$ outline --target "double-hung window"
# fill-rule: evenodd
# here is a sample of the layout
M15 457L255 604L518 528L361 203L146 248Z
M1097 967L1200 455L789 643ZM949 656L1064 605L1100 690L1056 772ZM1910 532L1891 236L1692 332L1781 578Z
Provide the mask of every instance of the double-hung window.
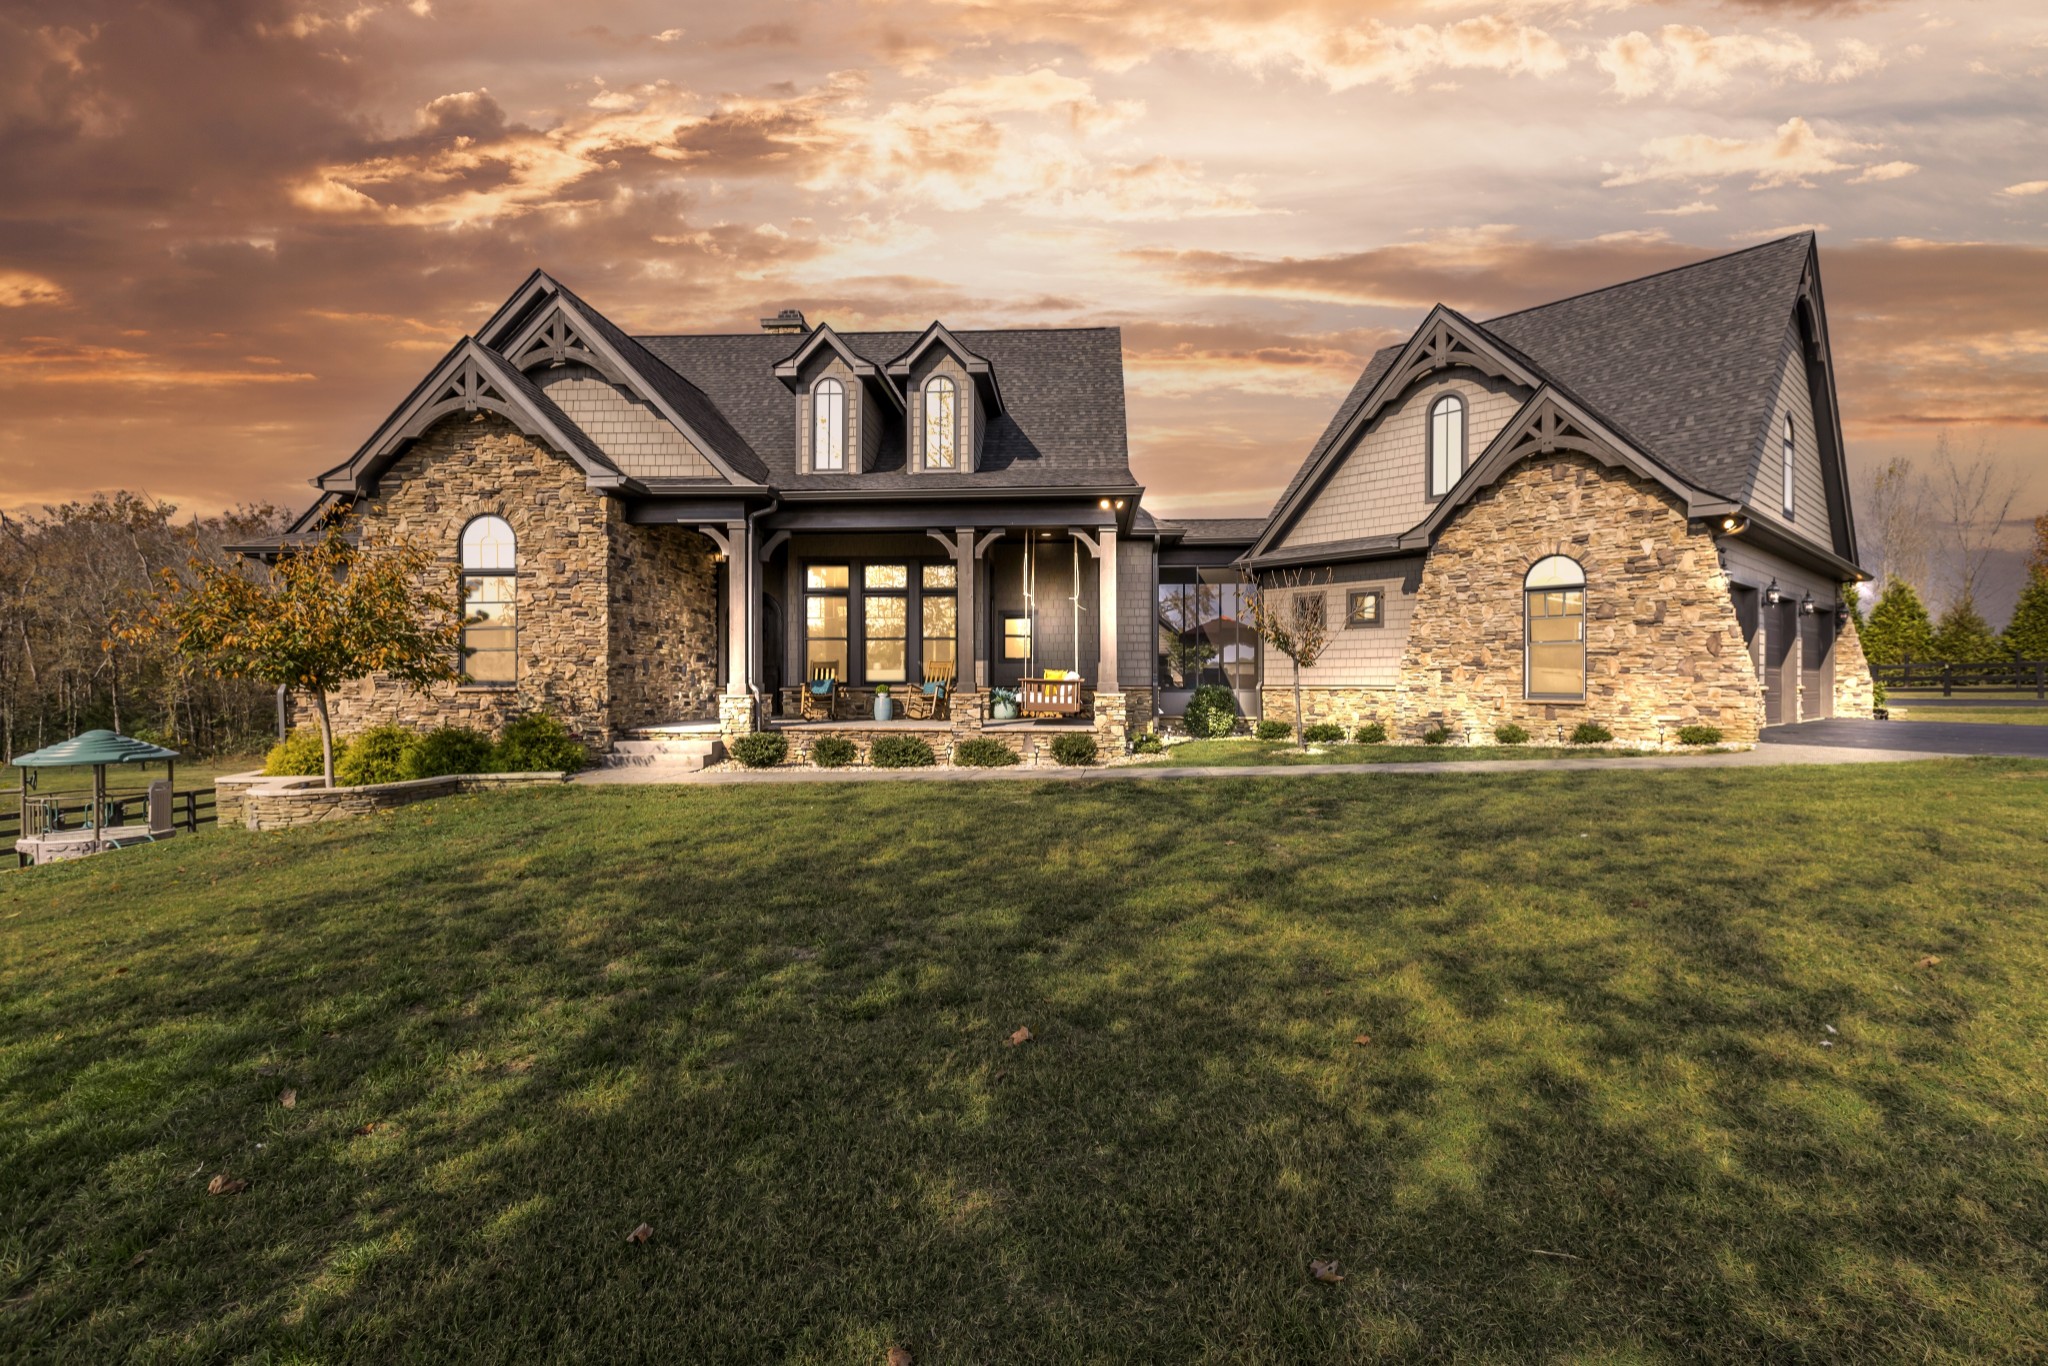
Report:
M951 563L926 563L921 566L921 594L920 611L922 634L921 666L923 678L928 679L957 667L958 610L957 597L957 566Z
M898 563L866 563L862 576L863 593L862 608L864 665L864 682L904 682L907 678L909 603L909 565Z
M464 674L470 683L509 687L517 682L516 542L511 528L503 518L489 515L475 518L463 528L460 546L464 608L461 644Z
M1525 694L1529 699L1583 700L1586 676L1586 614L1584 570L1573 558L1554 554L1535 562L1525 579Z
M805 567L805 587L806 677L821 666L831 668L834 677L843 682L849 681L849 566L844 563L813 563Z

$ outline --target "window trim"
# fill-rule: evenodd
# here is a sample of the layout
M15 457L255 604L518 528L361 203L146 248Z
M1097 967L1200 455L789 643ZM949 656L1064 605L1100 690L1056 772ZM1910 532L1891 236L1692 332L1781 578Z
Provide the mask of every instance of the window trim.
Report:
M1347 590L1345 629L1375 629L1385 627L1385 590L1381 588L1359 588ZM1369 620L1359 620L1356 607L1361 599L1373 599L1373 617Z
M1449 389L1431 399L1426 410L1425 425L1424 493L1427 501L1439 501L1455 489L1469 467L1470 451L1470 406L1463 394ZM1436 429L1438 411L1446 404L1453 405L1457 413L1460 444L1459 467L1440 491L1436 486L1437 440Z
M809 647L814 639L839 643L844 647L842 674L836 681L842 686L850 683L854 658L854 632L853 587L856 571L853 561L838 557L823 557L803 561L800 566L800 580L802 600L801 676L808 681L813 664ZM845 635L814 637L810 634L809 602L812 598L836 599L846 604ZM847 586L843 588L813 588L809 586L809 574L815 568L841 568L847 571Z
M1584 703L1587 690L1587 632L1589 584L1583 563L1572 556L1557 553L1538 557L1524 572L1523 613L1524 700L1548 703ZM1578 664L1579 690L1575 693L1538 693L1533 688L1534 646L1532 635L1533 617L1530 610L1532 596L1551 592L1575 592L1579 593ZM1577 571L1577 583L1532 585L1530 581L1538 568L1552 560L1563 560Z
M798 642L805 678L811 668L808 598L839 598L847 603L847 633L844 639L844 672L838 681L842 687L873 687L877 681L868 678L866 601L870 596L895 598L905 603L905 678L879 680L894 689L920 687L924 684L923 605L926 597L946 597L955 600L955 668L960 669L958 588L926 588L923 569L930 565L956 566L950 557L909 555L846 556L836 555L798 556L796 574L802 621ZM869 589L865 583L868 568L887 565L906 568L906 586L901 589ZM812 589L807 586L810 570L825 567L845 569L848 587L841 589ZM840 637L821 637L838 642Z
M1784 417L1782 455L1782 511L1787 522L1795 520L1795 507L1796 418L1788 412Z
M462 687L494 689L517 688L519 679L518 535L508 519L499 512L477 513L464 522L458 534L458 563L464 610L458 645ZM505 652L511 656L511 678L480 680L470 675L468 664L475 652L468 645L470 628L468 606L470 580L484 578L509 580L513 588L510 603L511 643ZM503 526L511 547L510 566L473 567L468 563L469 533L472 528L485 521L494 521Z
M920 432L920 465L922 469L937 472L957 472L960 468L960 387L949 374L939 373L928 376L921 385ZM947 448L951 459L945 464L933 463L931 451L933 420L931 416L931 401L934 391L942 384L950 396L951 418L948 424L950 430Z
M846 473L849 462L851 429L847 389L843 381L834 375L827 374L819 377L812 385L809 436L810 470L817 473ZM839 412L838 429L839 442L838 463L831 465L824 464L819 460L818 437L820 424L818 410L819 398L829 383L837 397Z

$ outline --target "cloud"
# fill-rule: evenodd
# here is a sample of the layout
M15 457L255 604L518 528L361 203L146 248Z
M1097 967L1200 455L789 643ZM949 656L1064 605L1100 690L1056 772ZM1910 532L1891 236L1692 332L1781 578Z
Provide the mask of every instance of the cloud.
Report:
M68 298L66 291L54 282L40 276L20 271L0 270L0 308L17 308L38 305L52 305L64 303Z
M1870 149L1875 146L1819 133L1803 118L1794 116L1778 126L1772 134L1753 139L1694 134L1654 138L1641 146L1645 164L1611 174L1602 184L1606 187L1620 187L1659 181L1704 182L1735 176L1753 176L1752 190L1811 184L1811 177L1855 169L1854 163L1841 159Z
M1654 216L1684 217L1719 212L1718 206L1703 200L1694 200L1683 205L1664 209L1654 209L1645 211Z
M1189 395L1225 388L1247 393L1318 396L1343 391L1375 350L1403 338L1392 328L1349 329L1325 332L1293 331L1252 321L1170 322L1140 319L1122 323L1127 386L1148 396Z
M1902 178L1916 173L1921 169L1917 164L1905 161L1891 161L1865 167L1863 171L1847 180L1848 184L1861 184L1888 181Z
M2026 197L2048 193L2048 180L2037 180L2007 186L2001 192L2006 195L2016 197Z
M1794 76L1811 81L1822 76L1822 65L1809 41L1797 35L1773 30L1765 34L1732 33L1716 35L1698 26L1674 24L1662 26L1653 37L1638 30L1608 39L1594 54L1594 65L1611 79L1610 91L1627 101L1659 93L1668 98L1717 90L1746 68L1779 78Z

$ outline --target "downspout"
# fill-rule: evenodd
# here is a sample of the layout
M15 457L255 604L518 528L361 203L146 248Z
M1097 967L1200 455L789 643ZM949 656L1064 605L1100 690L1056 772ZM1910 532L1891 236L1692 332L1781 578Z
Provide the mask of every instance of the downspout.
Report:
M1072 639L1072 674L1079 676L1080 604L1081 593L1079 560L1078 556L1079 540L1070 533L1070 544L1073 554L1071 607L1073 628Z

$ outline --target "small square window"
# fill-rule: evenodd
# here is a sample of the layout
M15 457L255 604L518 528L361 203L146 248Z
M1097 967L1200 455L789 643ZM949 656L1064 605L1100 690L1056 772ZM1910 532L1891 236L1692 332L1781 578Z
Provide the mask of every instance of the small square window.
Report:
M1383 624L1383 590L1354 590L1348 593L1346 627L1375 627Z
M845 564L814 564L806 567L806 589L813 591L845 591L849 586L849 570Z
M957 566L951 563L927 563L922 566L922 587L928 590L952 590L957 588Z
M908 584L908 566L899 564L870 564L864 567L864 587L869 590L890 591L900 591L906 589Z
M1003 658L1008 659L1027 659L1031 652L1031 622L1028 617L1019 615L1006 615L1003 621Z

